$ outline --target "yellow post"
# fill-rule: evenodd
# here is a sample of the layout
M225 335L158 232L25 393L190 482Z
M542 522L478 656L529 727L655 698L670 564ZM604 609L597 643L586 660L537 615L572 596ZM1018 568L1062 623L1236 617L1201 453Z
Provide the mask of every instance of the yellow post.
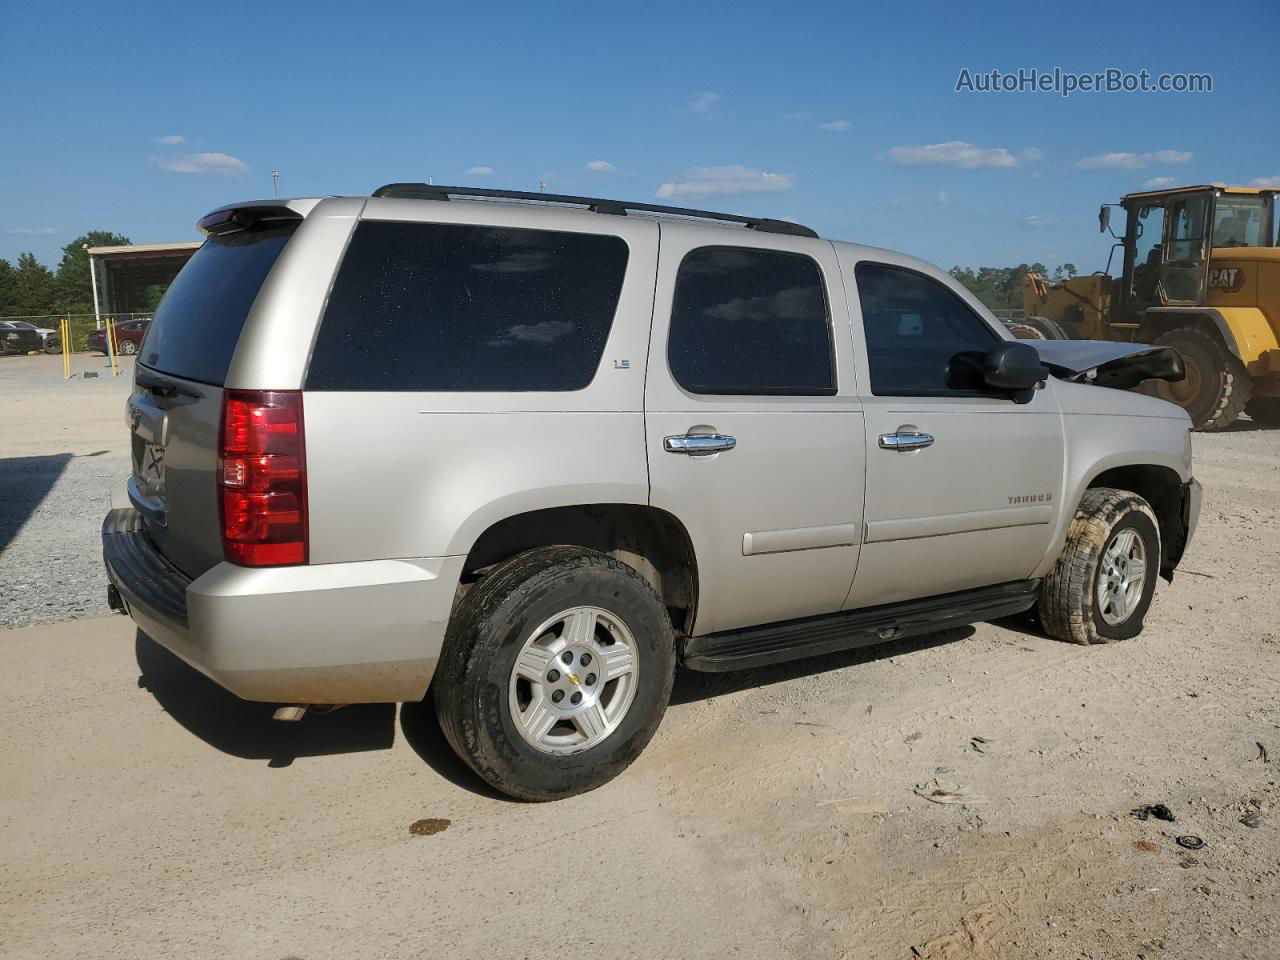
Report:
M60 318L61 342L64 364L64 380L71 378L70 359L70 326L69 317Z
M113 317L107 317L105 321L106 329L106 343L113 377L117 376L119 372L117 359L115 349L115 326Z

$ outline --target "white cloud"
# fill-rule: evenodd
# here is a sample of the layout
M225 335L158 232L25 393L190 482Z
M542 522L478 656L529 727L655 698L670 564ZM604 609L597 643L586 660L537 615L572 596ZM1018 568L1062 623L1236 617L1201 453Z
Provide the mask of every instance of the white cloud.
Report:
M247 174L251 168L238 158L228 154L219 152L208 152L192 154L180 154L169 156L154 156L149 159L161 169L169 172L188 174L216 174L228 176L237 176Z
M494 172L493 168L486 166L475 166L466 170L465 174L469 176L491 176Z
M1029 163L1035 163L1044 159L1044 152L1040 149L1032 146L1021 151L1019 155L1022 160Z
M791 189L794 185L794 178L788 175L757 170L737 165L697 167L689 169L680 180L669 181L662 184L657 192L658 199L669 199L677 197L715 196L779 192Z
M1193 156L1191 152L1165 149L1143 155L1148 163L1170 165L1184 165L1190 162Z
M846 132L851 129L851 123L846 120L837 120L819 124L820 129L835 132Z
M921 145L907 145L894 147L889 152L890 157L896 164L913 166L928 165L954 166L966 169L985 167L1011 167L1019 165L1020 160L1005 148L982 148L964 141L952 141L944 143Z
M1149 165L1184 165L1192 159L1192 152L1164 149L1144 154L1138 154L1130 152L1114 152L1082 158L1076 165L1081 169L1141 169Z
M1251 186L1265 188L1273 188L1280 189L1280 176L1257 178L1251 181Z
M1037 214L1026 216L1024 221L1027 226L1034 227L1040 227L1052 225L1055 221Z
M1175 177L1161 176L1148 179L1142 185L1144 189L1157 189L1168 186L1171 186L1177 182Z
M36 228L26 227L13 227L11 228L4 228L2 232L7 235L20 235L24 236L45 235L52 235L58 232L57 228L47 227Z
M585 169L594 172L611 172L615 170L614 164L604 160L594 160L586 164Z
M157 144L168 145L181 145L186 143L185 136L175 134L157 137L155 141Z
M692 101L688 105L688 109L693 112L704 113L710 113L715 104L719 102L721 98L719 94L707 91L700 94Z
M939 190L936 195L936 201L940 204L945 205L949 203L949 194L943 190Z

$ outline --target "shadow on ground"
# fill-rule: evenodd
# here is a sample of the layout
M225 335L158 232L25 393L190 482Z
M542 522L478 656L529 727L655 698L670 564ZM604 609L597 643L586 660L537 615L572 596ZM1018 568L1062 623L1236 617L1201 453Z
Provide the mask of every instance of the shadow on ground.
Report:
M1234 421L1226 427L1216 432L1225 433L1268 431L1280 430L1280 423L1269 423L1247 417L1243 417Z
M218 686L138 631L135 646L140 675L139 682L179 724L201 739L228 755L249 759L267 759L273 767L286 766L297 758L391 748L395 737L395 704L353 705L327 715L310 714L300 723L282 723L270 719L275 705L245 702ZM798 679L892 657L904 656L971 637L975 628L968 626L912 638L746 671L716 674L678 668L670 704L679 705ZM461 789L491 799L515 802L491 789L457 757L438 726L431 692L422 702L402 704L399 723L404 740L436 774ZM1009 621L1005 625L1027 630L1027 623Z
M64 471L72 457L71 453L44 456L4 458L0 460L0 529L0 554L4 551L30 517L38 508Z
M395 733L395 704L363 704L349 706L328 714L308 714L301 722L287 723L272 720L275 704L245 702L202 675L138 630L135 642L135 653L140 673L138 685L149 692L172 718L197 737L224 753L245 759L268 760L271 767L288 766L295 758L388 749L393 745Z

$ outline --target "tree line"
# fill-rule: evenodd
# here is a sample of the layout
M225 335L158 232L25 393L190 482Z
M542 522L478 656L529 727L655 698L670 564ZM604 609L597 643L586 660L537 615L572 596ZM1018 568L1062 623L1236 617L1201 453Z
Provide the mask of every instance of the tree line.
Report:
M990 309L995 310L1021 309L1023 305L1022 294L1026 273L1038 273L1048 281L1058 283L1077 275L1077 267L1069 262L1056 267L1051 271L1043 264L1038 263L1024 264L1006 268L986 267L971 268L955 266L948 273L961 283Z
M47 316L61 314L84 314L93 312L93 297L88 256L85 246L112 246L130 244L129 238L107 231L91 231L63 246L61 259L56 270L50 270L30 252L20 254L15 264L0 257L0 317L23 316Z

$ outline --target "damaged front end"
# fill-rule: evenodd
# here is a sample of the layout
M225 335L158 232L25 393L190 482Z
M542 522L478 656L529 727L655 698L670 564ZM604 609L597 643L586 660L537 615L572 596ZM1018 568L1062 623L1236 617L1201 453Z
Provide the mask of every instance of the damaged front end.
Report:
M1183 359L1174 348L1151 345L1088 340L1025 340L1037 349L1044 365L1059 379L1119 389L1130 389L1150 379L1178 382L1185 378Z

